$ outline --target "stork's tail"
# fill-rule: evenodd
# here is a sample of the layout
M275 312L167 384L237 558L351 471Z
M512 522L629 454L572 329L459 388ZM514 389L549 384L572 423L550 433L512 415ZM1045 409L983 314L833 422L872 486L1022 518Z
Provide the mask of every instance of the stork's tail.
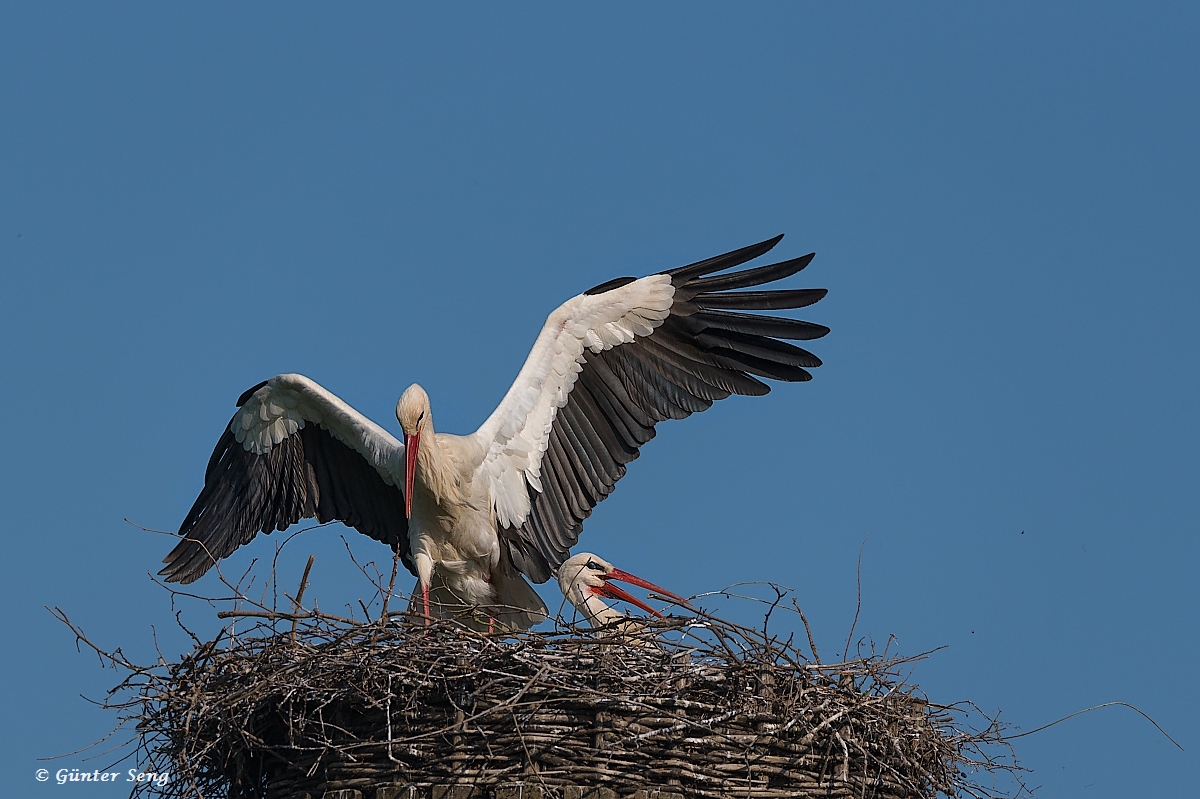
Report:
M521 574L514 571L510 573L503 569L498 569L493 575L493 585L496 591L495 617L497 625L502 629L513 631L521 631L526 630L546 620L548 616L548 610L541 598Z
M545 604L523 576L513 570L497 569L492 576L492 587L495 593L495 603L491 605L478 604L456 594L439 572L435 570L429 589L430 612L435 618L455 620L471 629L479 631L517 632L527 630L549 617ZM415 619L423 613L422 594L418 586L414 591L409 610Z

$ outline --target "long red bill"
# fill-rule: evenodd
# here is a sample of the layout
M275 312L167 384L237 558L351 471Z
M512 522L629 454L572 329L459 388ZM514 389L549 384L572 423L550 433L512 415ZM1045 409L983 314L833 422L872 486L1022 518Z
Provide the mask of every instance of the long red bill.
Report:
M406 434L403 439L406 452L405 503L406 518L411 518L413 490L420 436L419 431L410 436Z
M656 617L661 618L662 614L647 604L631 594L616 586L608 583L605 584L595 589L596 593L600 594L607 597L624 601L629 603L651 614Z
M604 576L605 580L617 580L636 585L686 607L690 607L689 601L680 596L659 586L627 572L614 568L611 572ZM643 609L654 612L639 602L633 602ZM621 590L606 584L606 588ZM630 601L624 597L620 597L626 601ZM624 595L629 596L626 592L622 591Z

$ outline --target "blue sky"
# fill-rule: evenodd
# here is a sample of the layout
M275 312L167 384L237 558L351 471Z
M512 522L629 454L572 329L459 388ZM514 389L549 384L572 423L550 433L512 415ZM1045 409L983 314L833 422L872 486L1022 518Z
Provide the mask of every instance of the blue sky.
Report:
M42 607L59 605L99 642L152 661L154 630L168 653L182 649L168 597L147 578L172 543L122 522L174 530L197 493L210 451L242 390L278 372L302 371L394 431L394 400L414 380L429 389L440 431L473 431L504 393L548 311L579 291L620 274L644 275L786 232L776 255L818 254L794 284L831 290L805 317L834 329L811 348L826 361L811 383L727 401L687 421L666 425L586 527L581 545L683 594L768 579L795 587L821 647L841 651L855 611L855 563L862 547L862 610L856 633L913 653L945 646L912 674L933 702L971 701L1024 730L1102 701L1129 701L1151 715L1188 749L1181 753L1132 711L1107 708L1014 742L1041 796L1183 795L1194 789L1200 746L1195 572L1200 563L1197 348L1200 14L1192 3L819 6L815 4L600 6L124 4L8 3L0 11L0 233L5 439L0 475L8 552L1 564L10 646L3 664L7 715L22 731L1 750L13 791L33 797L65 789L33 781L36 767L102 767L77 755L43 765L37 758L74 750L105 733L112 719L83 701L117 682ZM318 529L290 543L282 567L297 577L309 552L318 554L309 593L331 610L363 594L335 531ZM239 568L274 549L263 537L232 559ZM193 628L214 632L212 610L187 608ZM378 545L352 533L356 555L382 558ZM125 792L79 785L91 797Z

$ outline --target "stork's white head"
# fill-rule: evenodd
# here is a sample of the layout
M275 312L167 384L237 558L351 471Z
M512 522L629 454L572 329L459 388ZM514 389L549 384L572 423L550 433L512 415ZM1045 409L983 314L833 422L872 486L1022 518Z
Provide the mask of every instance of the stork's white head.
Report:
M557 576L560 588L568 601L578 609L594 624L602 624L623 615L610 609L598 597L606 597L625 601L655 616L662 615L642 601L609 582L617 580L636 585L686 605L686 600L667 590L636 576L616 568L610 563L592 553L580 553L570 558L560 566Z
M560 566L557 576L561 591L570 603L579 608L583 607L590 596L601 594L606 586L604 576L614 570L612 564L591 553L580 553L570 558Z
M396 415L403 431L406 460L405 495L406 517L411 517L414 480L417 468L417 459L422 433L432 433L432 423L429 397L422 387L414 383L404 391L397 403Z
M405 390L398 400L396 407L396 415L406 438L419 434L423 429L431 424L431 413L429 396L419 384L414 383Z

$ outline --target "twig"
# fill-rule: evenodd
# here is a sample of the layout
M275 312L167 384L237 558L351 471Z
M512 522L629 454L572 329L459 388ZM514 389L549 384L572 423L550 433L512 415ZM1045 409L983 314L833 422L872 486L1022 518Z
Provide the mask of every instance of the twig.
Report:
M1165 737L1181 751L1187 751L1150 716L1139 708L1129 703L1118 701L1113 701L1100 704L1079 710L1031 730L1025 731L1015 734L1002 736L1000 740L1007 742L1043 731L1072 718L1093 711L1112 706L1119 706L1128 708L1136 712L1148 721Z
M294 610L292 619L291 636L294 643L296 636L296 628L299 617L303 595L307 587L309 575L315 559L315 555L310 555L302 575L301 581L294 600Z
M863 551L866 543L870 536L866 536L862 541L858 555L856 571L856 609L850 630L848 634L846 644L843 655L843 661L847 660L849 650L861 609L862 603L862 591L861 568Z

